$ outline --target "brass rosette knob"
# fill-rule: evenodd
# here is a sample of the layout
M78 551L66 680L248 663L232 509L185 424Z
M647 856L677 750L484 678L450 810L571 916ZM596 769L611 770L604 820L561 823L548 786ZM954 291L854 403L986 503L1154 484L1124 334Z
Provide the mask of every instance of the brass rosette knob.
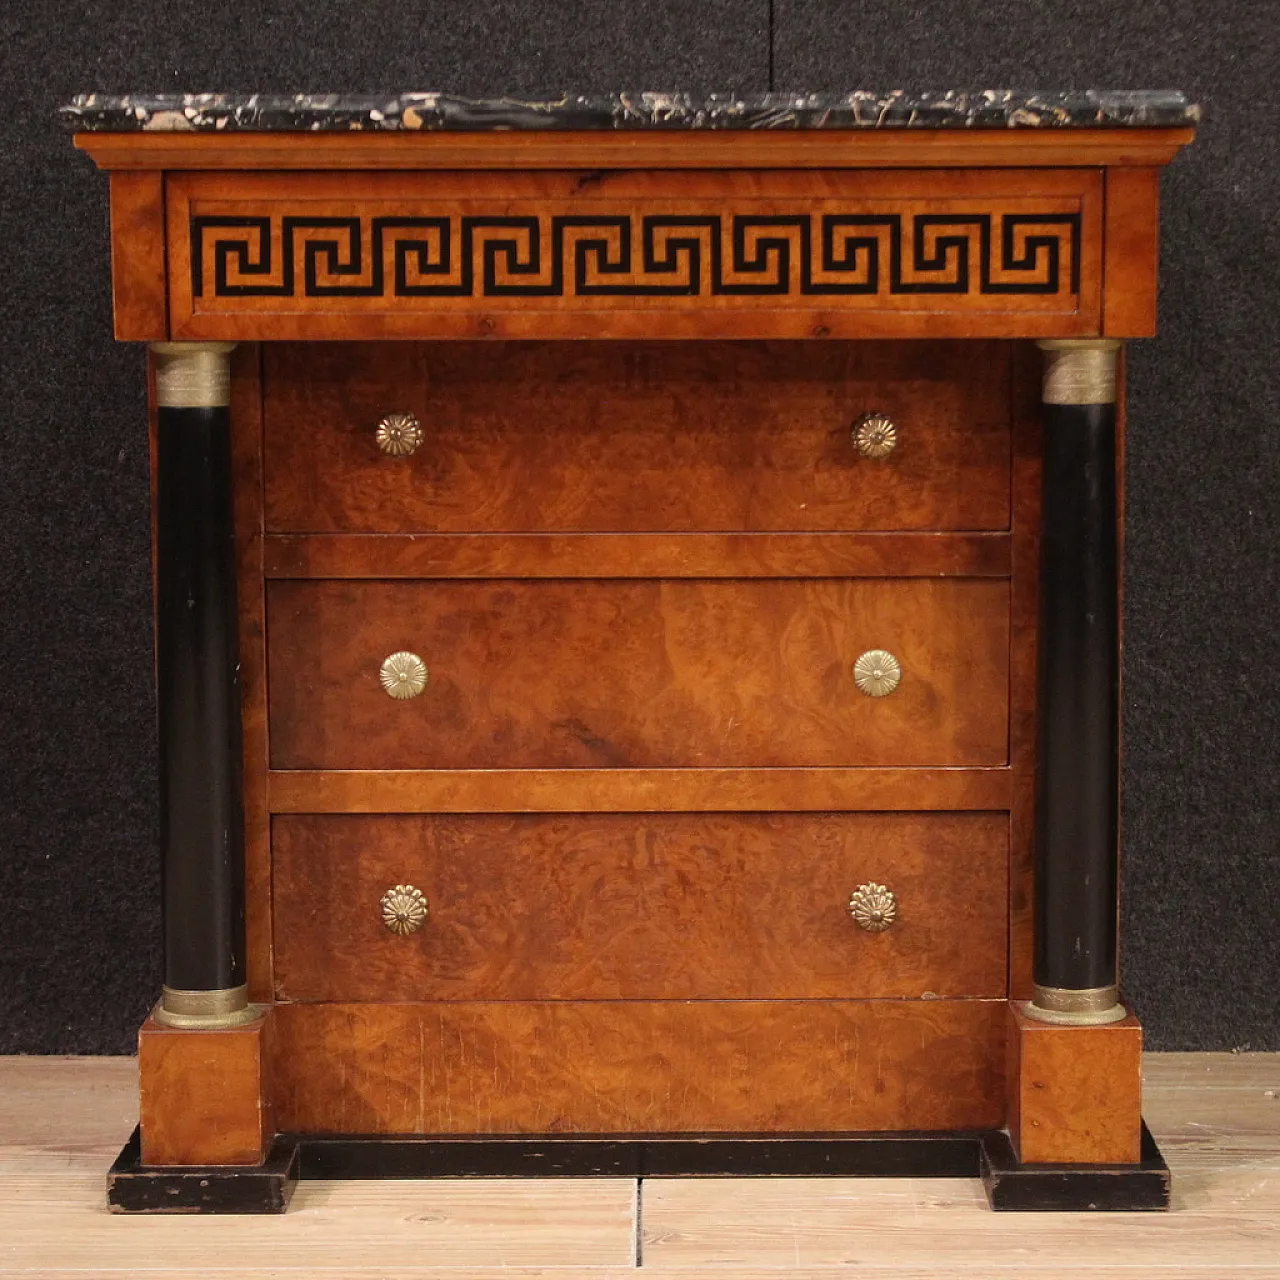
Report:
M897 445L898 429L893 420L886 414L879 412L871 412L861 416L853 425L851 434L854 447L861 456L871 459L882 459L891 454Z
M902 666L893 654L883 649L875 649L862 653L853 664L853 678L856 686L864 695L874 698L887 696L897 688L902 678Z
M418 696L426 687L429 677L428 669L422 659L412 652L400 651L390 655L382 661L379 672L380 684L387 694L397 700L406 700Z
M400 936L406 936L415 932L425 923L429 913L427 900L424 894L412 885L404 884L394 886L383 894L380 900L382 922L389 931Z
M412 455L422 444L424 437L423 427L412 412L401 413L389 413L379 421L375 433L376 445L385 454L396 457Z
M897 900L895 894L885 886L874 882L868 882L857 887L850 898L848 909L855 923L864 930L875 933L887 930L895 921L897 914Z

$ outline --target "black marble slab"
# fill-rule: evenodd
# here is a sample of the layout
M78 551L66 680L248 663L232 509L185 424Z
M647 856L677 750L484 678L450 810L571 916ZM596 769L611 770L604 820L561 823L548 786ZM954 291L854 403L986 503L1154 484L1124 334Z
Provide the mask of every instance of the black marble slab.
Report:
M59 110L64 123L76 131L315 131L656 130L849 129L912 128L1024 128L1175 127L1197 123L1201 110L1177 91L1039 91L952 89L916 92L901 90L814 94L766 93L751 95L640 92L564 97L542 101L470 98L438 93L276 95L272 94L81 94Z

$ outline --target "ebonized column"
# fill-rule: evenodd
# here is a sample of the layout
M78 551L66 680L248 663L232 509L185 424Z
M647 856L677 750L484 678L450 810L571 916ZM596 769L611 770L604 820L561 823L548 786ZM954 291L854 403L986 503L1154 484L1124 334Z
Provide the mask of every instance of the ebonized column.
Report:
M1025 1012L1043 1021L1083 1025L1113 1022L1126 1016L1117 994L1117 900L1119 777L1119 674L1115 372L1119 342L1110 340L1060 340L1040 342L1045 359L1043 389L1044 450L1038 691L1039 721L1036 826L1034 1000Z
M228 1027L252 1020L257 1012L248 1004L244 970L245 952L241 726L229 420L229 343L153 343L157 404L156 631L165 989L155 1019L165 1025L194 1028Z

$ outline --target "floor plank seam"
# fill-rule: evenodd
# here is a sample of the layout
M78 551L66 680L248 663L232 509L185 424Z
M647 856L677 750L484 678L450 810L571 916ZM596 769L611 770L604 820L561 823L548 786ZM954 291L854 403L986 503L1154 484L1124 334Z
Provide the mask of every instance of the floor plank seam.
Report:
M643 1200L644 1178L636 1178L634 1222L633 1263L636 1268L643 1268Z

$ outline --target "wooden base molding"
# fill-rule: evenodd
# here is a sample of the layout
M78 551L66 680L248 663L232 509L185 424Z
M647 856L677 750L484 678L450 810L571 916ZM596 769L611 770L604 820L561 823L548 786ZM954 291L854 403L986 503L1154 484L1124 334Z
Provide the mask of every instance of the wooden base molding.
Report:
M273 1014L270 1008L254 1022L232 1029L197 1031L168 1028L149 1018L139 1032L140 1122L140 1163L149 1166L258 1166L264 1161L276 1131L271 1098L269 1066L272 1052Z
M1132 1014L1120 1022L1097 1026L1074 1027L1046 1024L1027 1017L1019 1003L1009 1005L1009 1134L1018 1160L1025 1164L1108 1165L1138 1164L1142 1158L1141 1079L1142 1028Z
M279 1214L285 1212L297 1180L564 1177L664 1178L749 1176L830 1177L980 1178L993 1211L1149 1211L1169 1208L1169 1170L1154 1141L1144 1127L1141 1164L1123 1166L1025 1166L1018 1163L1004 1132L958 1133L757 1135L737 1134L504 1137L403 1137L280 1135L262 1165L252 1168L215 1167L149 1168L141 1163L136 1129L108 1174L108 1203L113 1213Z

